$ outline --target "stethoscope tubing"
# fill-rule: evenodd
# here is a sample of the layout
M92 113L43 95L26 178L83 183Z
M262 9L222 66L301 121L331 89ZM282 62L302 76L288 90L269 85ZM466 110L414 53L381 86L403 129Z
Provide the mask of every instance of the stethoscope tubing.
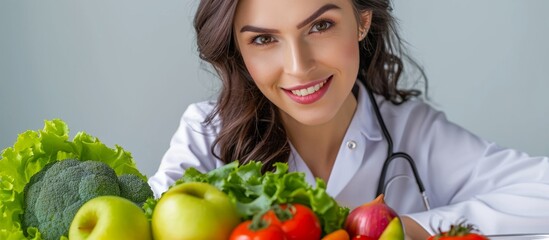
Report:
M371 90L367 86L366 88L367 92L372 103L376 117L388 145L387 150L387 157L383 165L376 193L376 197L385 192L385 186L386 174L389 166L392 161L397 158L404 159L407 161L411 168L418 187L419 191L422 196L423 203L426 209L431 210L429 200L427 196L426 191L413 159L409 154L402 152L394 152L392 139L388 130L382 117L377 103Z

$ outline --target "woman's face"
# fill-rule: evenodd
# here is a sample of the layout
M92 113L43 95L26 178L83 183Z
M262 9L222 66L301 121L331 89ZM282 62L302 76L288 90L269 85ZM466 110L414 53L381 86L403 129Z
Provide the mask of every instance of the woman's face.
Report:
M289 118L306 125L319 125L329 122L352 95L351 90L356 80L359 63L359 52L360 30L351 1L346 0L239 0L234 22L234 30L238 46L248 71L259 89L267 98L281 110L283 120ZM369 23L369 13L365 13L362 19Z

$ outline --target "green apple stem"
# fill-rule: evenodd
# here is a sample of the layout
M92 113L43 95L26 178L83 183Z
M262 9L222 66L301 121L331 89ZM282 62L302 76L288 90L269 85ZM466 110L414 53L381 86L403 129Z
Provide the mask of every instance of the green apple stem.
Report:
M78 228L82 234L86 236L86 237L89 236L95 227L97 223L97 217L95 216L91 218L84 221L83 222Z

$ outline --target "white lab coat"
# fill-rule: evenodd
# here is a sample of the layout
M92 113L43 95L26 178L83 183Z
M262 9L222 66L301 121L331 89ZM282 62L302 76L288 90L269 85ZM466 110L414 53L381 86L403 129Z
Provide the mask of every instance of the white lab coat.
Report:
M426 189L432 210L426 211L409 166L405 161L395 160L388 169L386 185L386 202L400 214L410 216L432 233L434 228L448 229L448 225L464 219L478 226L484 234L527 233L549 233L549 157L532 157L516 150L503 148L491 142L483 140L446 119L444 114L420 100L410 100L400 105L395 105L380 96L376 97L381 113L393 140L395 152L406 152L413 158ZM342 205L353 208L374 198L383 163L387 156L387 146L364 86L360 85L357 109L342 143L327 184L327 192ZM156 174L148 180L157 197L182 176L184 169L194 167L203 172L222 166L222 162L214 158L210 149L220 127L219 120L212 126L204 125L203 121L215 106L213 102L203 102L190 105L183 115L178 129L172 139L170 147L164 156ZM305 172L308 183L314 184L314 177L293 146L288 163L291 171Z

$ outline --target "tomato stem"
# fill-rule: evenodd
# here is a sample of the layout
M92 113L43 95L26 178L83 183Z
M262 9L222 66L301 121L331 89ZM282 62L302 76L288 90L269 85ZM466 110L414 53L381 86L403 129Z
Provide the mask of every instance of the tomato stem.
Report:
M277 217L281 222L284 222L293 218L295 211L295 207L291 204L288 203L285 209L281 209L283 208L279 206L281 205L276 204L272 206L272 209Z
M437 230L438 230L436 234L432 239L436 240L441 239L445 237L461 237L466 236L472 234L477 234L480 232L479 230L475 225L466 223L466 220L461 220L455 224L451 224L449 230L447 231L442 231L441 227L439 226Z
M263 217L269 209L266 209L258 213L253 216L251 224L247 227L251 230L254 231L258 231L266 228L271 224L270 222L263 219Z

